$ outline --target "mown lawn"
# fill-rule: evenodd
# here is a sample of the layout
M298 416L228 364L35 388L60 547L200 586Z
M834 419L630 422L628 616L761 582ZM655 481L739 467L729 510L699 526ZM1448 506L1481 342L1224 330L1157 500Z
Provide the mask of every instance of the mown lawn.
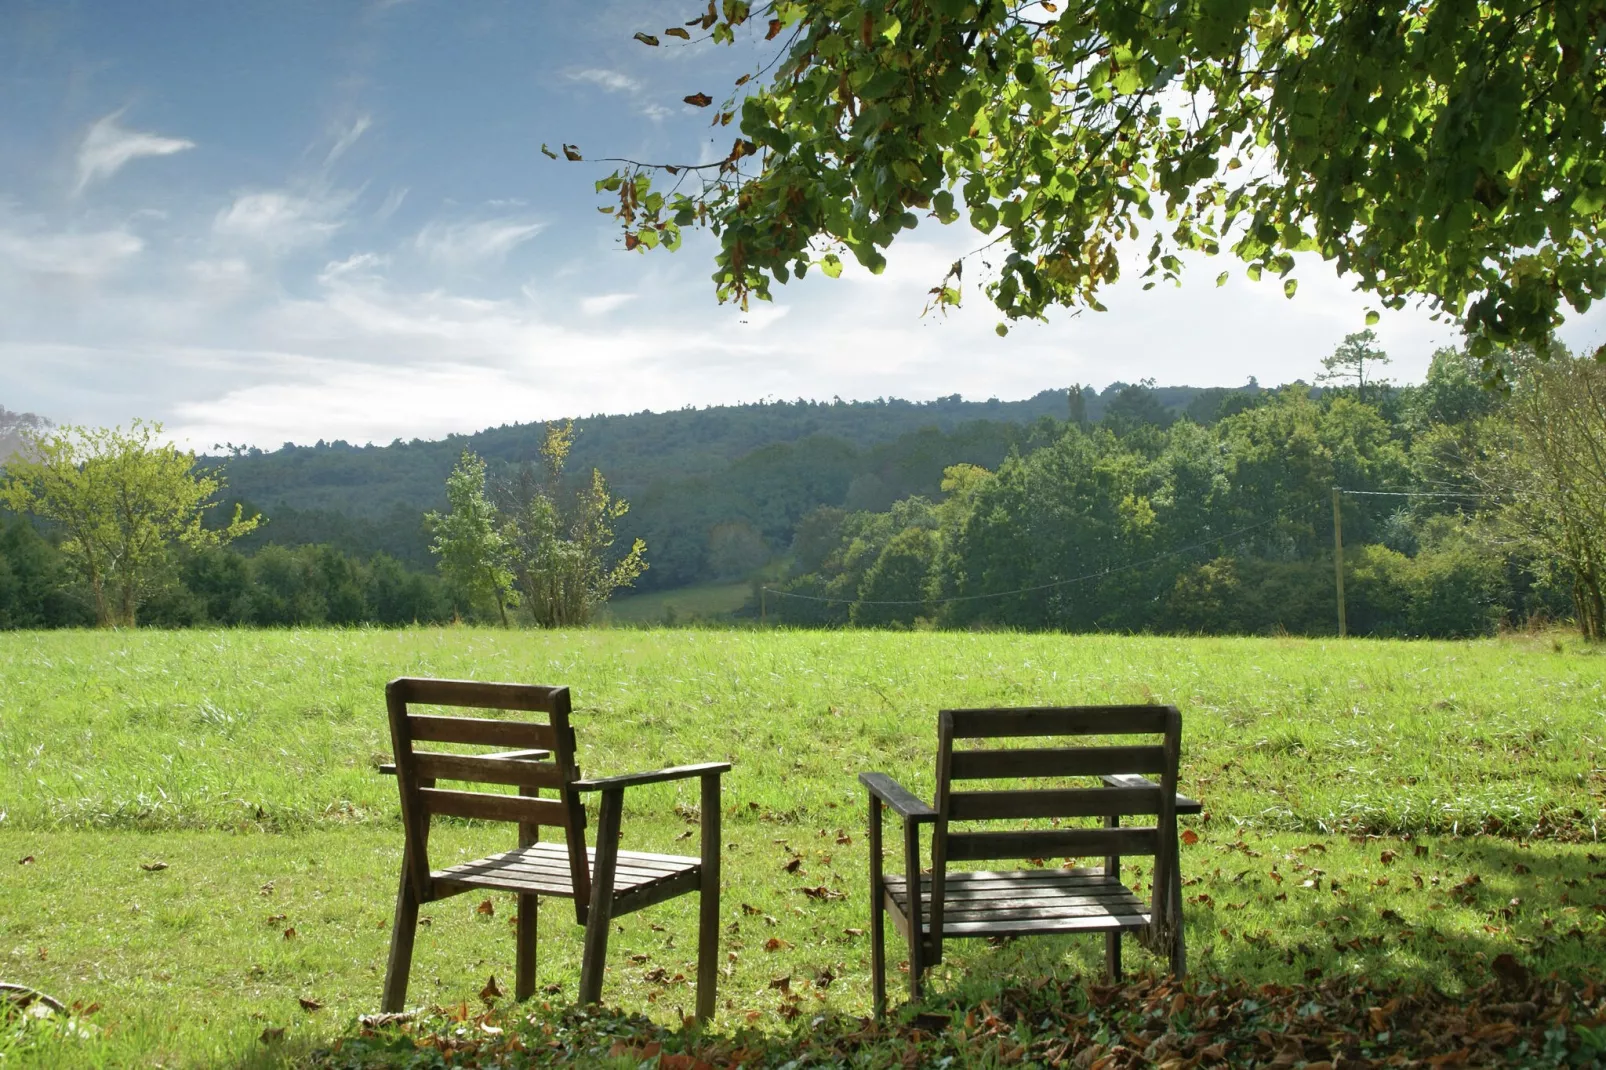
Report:
M74 1036L46 1040L40 1027L0 1029L0 1047L29 1063L193 1065L283 1061L325 1043L359 1013L376 1009L401 843L394 784L373 771L389 750L381 687L400 674L566 683L574 689L583 768L598 775L703 759L730 759L725 818L726 939L720 1027L785 1027L802 1012L868 1010L863 802L853 773L878 767L929 793L936 709L946 706L1159 700L1184 710L1183 783L1208 809L1183 857L1192 970L1277 984L1336 977L1432 984L1451 994L1484 984L1496 956L1513 954L1532 972L1599 973L1606 908L1606 863L1596 839L1606 792L1606 656L1571 642L1519 637L1467 643L940 634L607 630L549 633L453 628L394 631L11 633L0 640L0 976L89 1008ZM413 971L412 1002L476 1005L489 976L511 985L511 898L462 897L426 908ZM605 1000L669 1023L690 1004L696 903L688 897L624 918L611 946ZM1102 944L1089 938L954 944L932 989L1097 975ZM673 808L697 803L692 785L640 788L626 795L625 846L694 854L695 828ZM573 995L579 960L578 930L559 902L543 912L540 982L555 1009ZM457 824L439 828L437 860L501 847L506 828ZM1131 968L1151 962L1129 943Z

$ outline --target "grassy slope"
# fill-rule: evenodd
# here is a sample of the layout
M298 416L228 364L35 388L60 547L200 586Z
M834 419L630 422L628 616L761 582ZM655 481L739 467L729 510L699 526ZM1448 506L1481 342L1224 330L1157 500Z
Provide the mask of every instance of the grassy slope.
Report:
M677 621L708 620L728 616L745 604L752 592L751 585L744 581L732 583L711 583L631 595L617 596L608 602L604 612L607 618L615 622L634 624L663 624L671 607Z
M728 758L726 846L729 972L720 999L732 1020L767 1019L782 1001L770 982L787 975L806 1003L862 1012L867 1001L866 922L861 800L851 773L877 766L928 793L936 708L947 705L1158 700L1185 710L1184 785L1208 805L1200 843L1183 852L1194 968L1279 980L1318 970L1423 979L1451 988L1476 981L1494 955L1510 949L1541 968L1583 969L1599 946L1599 849L1589 842L1601 815L1606 662L1599 654L1524 640L1459 643L786 632L594 631L559 634L450 629L418 631L10 634L0 644L0 936L3 978L100 1005L98 1039L50 1050L65 1060L238 1059L269 1024L310 1042L376 1002L399 851L393 784L372 772L387 748L380 687L398 673L569 683L575 690L585 770L600 774L708 758ZM414 1000L472 1000L491 973L508 982L512 948L504 896L488 918L465 896L428 908L414 969ZM687 898L623 919L604 998L658 1014L689 1005L695 907ZM1096 940L958 944L934 981L939 991L960 979L1097 969ZM695 787L654 786L627 795L626 846L694 853L675 802L695 803ZM557 902L543 916L541 981L572 997L579 935ZM436 861L501 845L505 830L447 825L435 841ZM847 898L819 903L798 889L823 884Z

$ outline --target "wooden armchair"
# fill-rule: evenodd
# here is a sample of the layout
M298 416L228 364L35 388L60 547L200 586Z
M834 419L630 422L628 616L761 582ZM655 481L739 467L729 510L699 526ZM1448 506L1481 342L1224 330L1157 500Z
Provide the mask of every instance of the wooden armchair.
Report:
M419 906L474 889L498 889L518 893L515 994L520 1001L534 994L538 899L543 895L574 900L576 922L585 926L579 1002L588 1005L600 1000L609 924L613 918L692 891L700 895L696 1014L705 1022L714 1014L717 973L720 863L720 778L730 763L712 763L589 780L579 777L568 688L400 677L385 689L406 842L382 1003L384 1011L400 1011L405 1001ZM618 848L624 788L689 777L701 778L701 858L624 851ZM427 849L431 818L438 814L518 823L517 848L436 871L430 868ZM545 713L546 722L416 714L408 709L413 704ZM582 793L601 792L596 848L586 847ZM448 753L416 749L420 743L473 744L524 749L491 754ZM519 795L435 787L439 780L515 786ZM537 836L542 825L562 829L561 840L542 843Z
M881 772L859 775L868 792L873 999L877 1016L886 1013L885 911L908 942L910 999L920 999L923 971L941 960L945 938L1092 932L1106 932L1107 966L1112 977L1120 977L1120 933L1130 931L1170 961L1172 973L1181 978L1185 970L1176 814L1199 812L1199 803L1176 794L1181 715L1173 706L1129 706L948 710L940 712L935 801L930 806ZM1134 735L1160 736L1156 744L972 749L956 749L955 741L1026 737ZM952 861L1104 857L1103 868L1038 868L1004 871L950 871ZM1154 856L1151 900L1145 905L1119 879L1119 861L1125 854ZM903 818L904 875L883 874L883 806ZM1009 790L953 790L955 783L1025 779L1056 779L1057 786ZM1027 819L1064 819L1102 817L1104 827L1019 828ZM921 873L920 828L932 825L931 872ZM1017 827L1007 831L970 831L970 822L1012 821ZM1154 814L1154 825L1120 828L1121 816ZM1065 778L1097 777L1101 787L1064 787ZM1158 785L1143 774L1159 774Z

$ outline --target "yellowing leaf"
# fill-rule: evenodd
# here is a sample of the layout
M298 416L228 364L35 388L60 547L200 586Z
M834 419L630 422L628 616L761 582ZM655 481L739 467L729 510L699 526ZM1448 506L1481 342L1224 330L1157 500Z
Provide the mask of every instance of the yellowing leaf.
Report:
M685 40L690 40L690 33L684 27L672 27L667 28L663 31L665 35L674 37Z
M659 46L659 39L653 36L639 30L633 35L633 39L639 41L644 44L653 47Z
M684 102L690 105L701 108L709 106L712 102L712 97L705 93L699 92L694 94L688 95L683 98Z

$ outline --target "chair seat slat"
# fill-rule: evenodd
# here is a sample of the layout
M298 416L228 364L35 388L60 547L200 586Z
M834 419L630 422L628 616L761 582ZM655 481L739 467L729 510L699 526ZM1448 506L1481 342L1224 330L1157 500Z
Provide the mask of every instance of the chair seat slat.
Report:
M419 795L429 813L436 815L519 822L551 826L567 826L568 809L561 801L519 796L428 788L421 788Z
M425 678L402 678L393 682L404 702L428 705L551 713L560 701L559 694L568 692L566 687L522 684ZM568 701L565 693L562 702Z
M450 716L409 715L406 721L412 741L443 742L549 749L557 749L556 734L550 725L520 721Z
M1023 748L980 750L955 750L951 756L951 779L993 779L1041 777L1099 776L1132 773L1152 774L1164 771L1165 749L1158 745L1077 748Z
M1075 829L950 833L947 839L947 858L952 861L971 861L1044 857L1078 857L1152 855L1158 854L1159 840L1156 828L1133 827L1108 829Z
M952 718L952 736L957 739L1065 735L1154 734L1164 733L1172 707L1151 705L1125 706L981 709L943 710L943 716Z
M562 771L555 763L477 755L462 755L415 751L412 756L416 777L427 779L447 779L471 782L545 788L561 788L566 782Z
M950 793L948 817L950 821L1121 816L1159 813L1160 789L1156 786L1144 787L979 791Z

